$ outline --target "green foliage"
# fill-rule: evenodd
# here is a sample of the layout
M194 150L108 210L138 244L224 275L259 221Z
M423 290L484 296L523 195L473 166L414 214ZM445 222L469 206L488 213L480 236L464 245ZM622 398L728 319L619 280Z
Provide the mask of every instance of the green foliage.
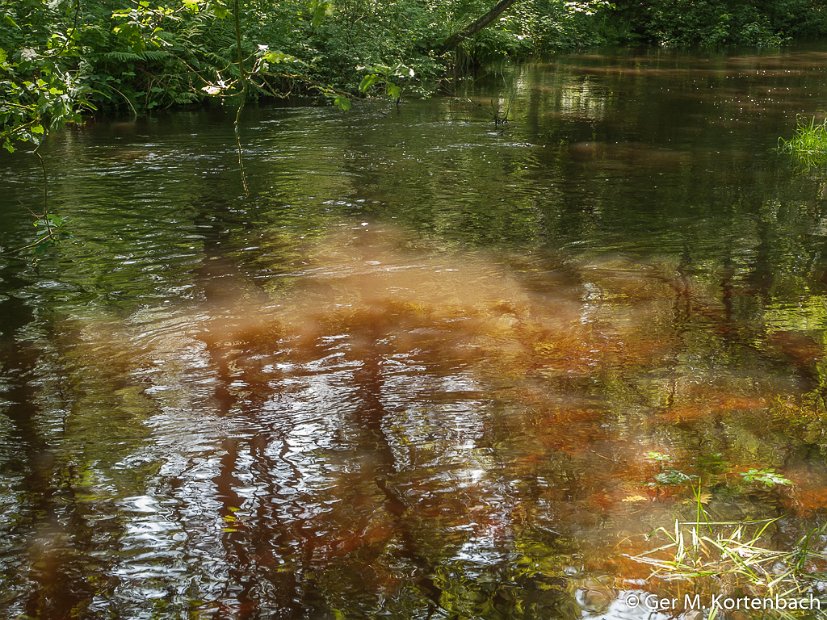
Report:
M825 556L814 545L824 536L825 524L811 528L786 549L780 549L772 544L781 523L779 518L772 519L728 521L716 519L704 506L704 494L700 484L693 490L695 497L693 502L694 515L691 521L675 520L674 529L658 528L646 538L655 541L656 547L628 558L652 567L654 572L648 578L662 586L670 583L692 581L693 591L707 597L717 594L747 593L757 597L778 595L784 597L806 596L813 592L824 576ZM781 612L780 617L793 617Z
M746 482L756 482L770 488L777 486L788 486L793 485L791 481L777 473L772 469L751 469L740 474Z
M593 0L582 2L561 2L553 0L533 0L519 3L501 17L498 27L485 30L477 35L475 39L466 43L465 47L468 52L479 59L488 60L525 56L536 53L579 49L602 44L607 41L602 31L602 16L610 14L612 6L607 0Z
M655 463L661 468L660 472L654 475L654 482L649 483L649 487L664 486L674 486L686 484L691 481L694 477L676 469L666 467L673 461L672 457L667 454L655 451L650 451L645 454L646 459Z
M725 45L740 45L764 47L777 47L793 37L812 37L827 34L827 13L822 3L817 0L785 0L769 3L752 0L658 0L643 3L636 0L620 0L615 3L618 15L627 29L626 39L637 39L644 42L676 47L717 47Z
M668 486L684 484L690 481L692 477L680 471L673 469L669 469L655 475L655 480L656 484L661 485Z
M402 88L399 81L409 78L414 78L415 74L414 70L398 62L394 67L390 67L383 65L378 65L370 67L357 67L367 72L359 84L359 92L363 93L367 93L375 87L383 88L384 92L389 98L398 100L401 96Z
M392 0L380 3L370 0L286 0L276 3L257 0L102 0L92 3L75 0L0 0L0 142L9 151L20 143L39 144L49 130L80 119L83 114L103 106L137 113L230 97L282 97L294 94L315 95L346 111L352 103L349 95L366 96L380 94L397 100L404 92L423 95L434 91L449 74L455 61L470 67L489 61L635 38L667 45L779 44L793 36L814 36L827 32L827 11L817 0L786 0L766 6L756 0L659 0L649 3L625 0L611 4L606 0L525 0L518 2L482 31L462 42L459 54L436 52L444 41L492 9L493 0L451 0L439 3L422 0Z
M35 254L41 254L47 251L51 247L65 237L69 236L69 233L65 226L65 218L54 214L46 213L36 217L32 225L37 229L35 240L27 247L32 249Z
M658 528L652 537L660 544L650 551L629 557L633 560L653 567L654 571L650 578L664 582L691 580L695 589L708 595L726 592L748 592L754 596L804 596L810 593L823 577L824 555L812 548L812 541L819 538L824 532L823 526L810 530L788 549L776 549L771 546L772 535L778 519L738 522L714 521L704 509L699 520L691 521L676 521L673 530Z
M827 120L817 124L814 117L808 122L799 117L793 137L788 140L779 137L779 152L790 155L799 163L808 168L827 163Z
M71 13L61 9L61 3L39 6L40 14L33 12L32 2L9 3L0 1L4 24L0 32L0 144L8 151L13 151L18 143L28 143L38 147L48 131L79 119L82 112L95 109L91 99L92 89L79 72L77 51L73 43L77 33L77 28L69 26L62 29L46 30L46 22L71 21ZM40 19L27 21L26 16Z

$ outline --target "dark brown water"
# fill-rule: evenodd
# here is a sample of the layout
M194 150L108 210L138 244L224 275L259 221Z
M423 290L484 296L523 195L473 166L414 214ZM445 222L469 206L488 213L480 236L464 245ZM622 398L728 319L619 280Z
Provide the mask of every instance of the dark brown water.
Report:
M229 117L221 111L183 112L133 123L95 123L51 138L46 150L52 208L66 218L70 236L39 259L0 257L0 605L5 617L234 618L666 618L624 605L628 592L675 592L675 586L649 577L651 569L626 557L658 546L644 534L694 515L693 486L713 519L774 519L767 543L784 550L821 521L827 498L825 395L827 308L827 170L802 170L774 151L778 137L791 135L797 115L818 115L827 97L827 52L803 51L760 56L592 55L510 69L470 87L460 96L394 106L367 103L349 112L304 107L251 110L242 130L252 197L243 198ZM0 158L0 245L12 249L31 240L42 188L33 158L20 154ZM743 479L748 469L771 470L794 484L769 486ZM493 117L508 112L510 123L495 127Z

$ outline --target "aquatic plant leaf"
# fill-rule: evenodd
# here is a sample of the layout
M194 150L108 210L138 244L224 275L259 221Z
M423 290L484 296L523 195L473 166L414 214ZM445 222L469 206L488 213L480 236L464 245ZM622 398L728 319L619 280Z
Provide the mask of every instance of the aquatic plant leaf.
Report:
M655 475L655 483L662 485L677 485L685 483L691 480L692 477L680 471L673 469L669 469Z
M746 482L755 482L760 483L767 487L782 486L792 486L792 481L777 473L772 469L751 469L740 474Z

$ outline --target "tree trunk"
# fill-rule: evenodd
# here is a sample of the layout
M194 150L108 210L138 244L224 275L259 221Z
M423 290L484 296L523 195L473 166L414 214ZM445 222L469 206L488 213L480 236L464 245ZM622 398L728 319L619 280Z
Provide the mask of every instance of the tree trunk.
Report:
M476 20L460 31L452 35L441 44L436 50L442 53L449 51L455 48L464 40L482 30L495 20L501 14L519 0L500 0L490 11Z

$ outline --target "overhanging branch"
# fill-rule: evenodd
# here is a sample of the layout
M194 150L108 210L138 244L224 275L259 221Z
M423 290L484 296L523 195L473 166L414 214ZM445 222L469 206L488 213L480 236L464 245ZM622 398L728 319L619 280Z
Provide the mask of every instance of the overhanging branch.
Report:
M442 53L449 51L455 48L464 40L472 36L486 27L490 24L506 10L512 5L520 0L500 0L491 10L470 24L462 30L452 35L441 44L436 50Z

